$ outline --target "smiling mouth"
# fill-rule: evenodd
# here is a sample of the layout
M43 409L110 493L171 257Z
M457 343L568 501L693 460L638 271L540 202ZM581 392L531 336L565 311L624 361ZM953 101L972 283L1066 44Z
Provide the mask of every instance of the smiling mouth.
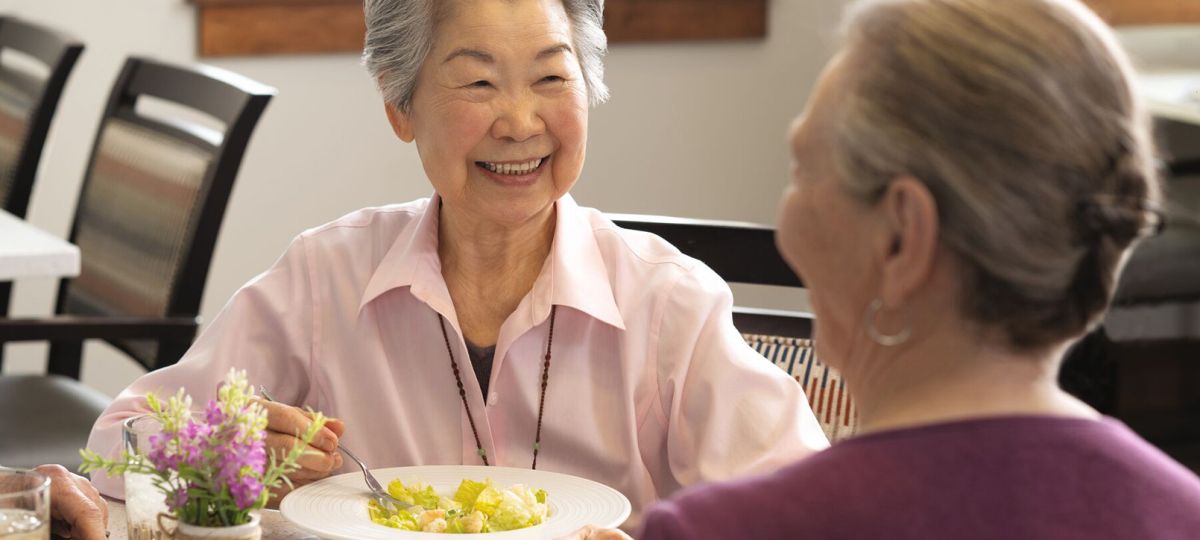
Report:
M474 163L479 167L498 175L517 176L527 175L535 171L544 164L548 160L550 156L543 157L519 162L499 162L477 161Z

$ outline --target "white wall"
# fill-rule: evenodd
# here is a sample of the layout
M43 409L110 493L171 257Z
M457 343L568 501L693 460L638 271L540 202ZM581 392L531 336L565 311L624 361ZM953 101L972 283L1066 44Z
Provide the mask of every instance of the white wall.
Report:
M612 211L771 222L789 164L783 136L791 118L800 111L819 70L832 51L831 34L841 6L841 0L771 0L769 38L759 41L613 46L606 65L613 100L592 112L588 163L573 195L583 204ZM388 129L374 88L354 54L202 60L275 86L279 90L255 133L236 184L214 258L201 314L209 321L239 286L270 265L296 233L360 207L409 200L431 192L413 148L397 141ZM97 122L111 84L125 56L133 53L181 63L196 62L194 6L179 0L0 0L0 11L66 29L88 45L68 85L50 133L28 218L35 224L59 235L66 233ZM101 345L88 345L83 381L112 396L141 372L131 362ZM54 282L33 279L16 284L13 315L46 315L52 308ZM40 345L9 345L6 373L44 370L44 348ZM758 294L762 291L739 292L739 299Z

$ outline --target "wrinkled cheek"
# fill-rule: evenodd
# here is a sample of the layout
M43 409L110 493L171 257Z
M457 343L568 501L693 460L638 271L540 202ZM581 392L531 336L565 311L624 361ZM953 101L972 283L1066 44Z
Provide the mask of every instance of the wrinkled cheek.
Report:
M555 157L553 172L556 190L563 194L571 188L580 175L586 156L587 130L587 108L579 109L572 106L564 106L547 114L546 118L548 130L555 140L558 146Z
M804 227L801 209L795 192L789 187L785 192L779 207L777 221L776 245L777 249L795 273L799 275L802 279L806 279L803 269L805 260L802 235L803 236Z

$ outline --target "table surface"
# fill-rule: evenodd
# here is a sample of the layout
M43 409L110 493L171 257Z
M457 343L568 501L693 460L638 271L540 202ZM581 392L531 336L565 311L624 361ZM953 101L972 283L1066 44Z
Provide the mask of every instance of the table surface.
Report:
M80 252L77 247L0 209L0 281L9 281L16 278L31 277L73 277L80 274Z
M1162 69L1142 73L1137 77L1136 84L1139 95L1151 113L1157 117L1195 124L1200 124L1200 69Z
M262 526L262 540L319 540L319 537L300 529L289 522L276 510L265 510L261 512ZM108 501L109 518L108 529L110 533L110 540L128 540L127 530L125 508L124 502L110 499Z

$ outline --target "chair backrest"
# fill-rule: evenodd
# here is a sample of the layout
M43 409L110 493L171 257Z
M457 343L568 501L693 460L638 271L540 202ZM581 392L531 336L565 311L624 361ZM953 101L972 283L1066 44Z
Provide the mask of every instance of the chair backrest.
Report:
M82 267L79 277L60 282L57 314L152 317L197 317L215 243L234 181L252 131L275 90L231 72L205 67L183 68L140 58L129 58L118 77L101 120L69 237L81 250ZM110 342L151 370L176 362L188 345L143 341ZM137 107L140 99L150 97L206 115L224 126L220 131L193 120L147 115Z
M61 32L8 16L0 16L0 208L19 217L25 217L49 127L67 79L84 47L75 39ZM13 58L12 52L18 52L21 57Z
M654 233L677 247L682 252L705 263L728 282L801 288L803 284L777 252L773 227L750 223L622 214L608 214L619 227ZM812 341L812 315L804 312L761 309L737 306L733 312L734 323L750 346L793 377L804 389L813 410L829 439L833 442L853 435L857 428L857 414L840 373L816 359Z

